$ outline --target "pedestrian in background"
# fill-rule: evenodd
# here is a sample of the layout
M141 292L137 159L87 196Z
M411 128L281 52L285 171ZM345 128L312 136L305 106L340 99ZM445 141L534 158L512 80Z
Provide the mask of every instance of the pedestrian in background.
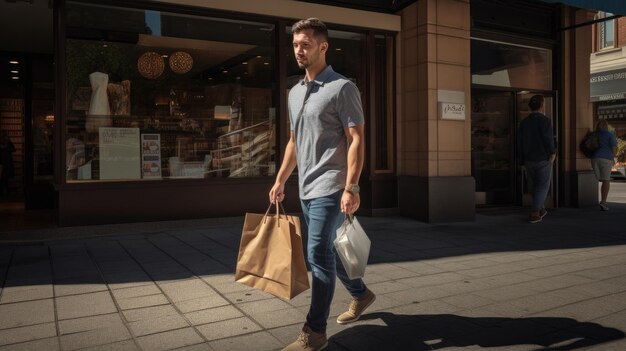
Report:
M364 310L374 302L375 296L365 285L362 279L350 280L337 257L333 244L337 231L344 219L345 215L352 214L360 207L360 197L358 184L364 161L364 119L359 90L354 83L336 72L326 64L325 56L329 48L327 27L318 18L308 18L292 25L294 51L298 66L306 71L305 77L294 86L289 93L288 106L291 129L283 160L274 185L270 191L269 198L272 203L284 201L284 184L296 167L298 168L299 192L304 217L308 227L308 241L307 256L312 272L311 303L304 326L297 340L283 349L290 351L313 351L325 349L328 344L326 333L327 322L334 293L336 277L343 283L353 299L348 309L337 318L337 323L346 324L358 320Z
M617 151L617 143L616 136L608 130L608 122L604 119L599 119L596 124L595 129L598 140L598 148L594 153L592 160L592 166L597 179L601 182L601 200L599 204L600 210L605 211L610 210L606 203L610 187L610 179L611 171L614 165L615 155Z
M553 163L556 157L556 150L551 122L549 118L545 116L544 96L540 95L535 95L531 97L528 105L532 112L520 123L518 134L518 148L521 160L526 170L532 189L532 203L531 212L529 218L530 223L539 223L547 213L544 204L550 187Z

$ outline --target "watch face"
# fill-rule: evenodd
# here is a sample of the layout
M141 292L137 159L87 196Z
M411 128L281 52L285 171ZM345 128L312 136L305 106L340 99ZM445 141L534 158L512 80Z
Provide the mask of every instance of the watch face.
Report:
M358 184L352 184L348 187L348 191L354 194L358 194L360 192L360 188Z

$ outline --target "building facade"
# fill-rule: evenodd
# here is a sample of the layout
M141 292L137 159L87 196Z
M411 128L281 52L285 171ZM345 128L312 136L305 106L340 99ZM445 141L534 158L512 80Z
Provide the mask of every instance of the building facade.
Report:
M613 18L613 14L605 12L600 12L595 16L599 20L604 20L593 26L593 51L591 55L591 75L590 80L591 92L590 96L594 106L595 117L607 119L616 132L618 137L626 140L626 17Z
M400 214L430 222L473 220L477 206L521 206L528 202L528 186L515 150L516 125L528 114L527 101L536 92L547 97L547 113L553 122L559 155L549 200L550 206L584 206L597 203L597 184L588 163L577 149L578 142L593 123L589 68L593 27L576 25L593 20L594 11L539 1L446 0L399 1L388 6L376 1L335 1L313 2L280 0L227 2L186 0L158 1L51 1L51 7L41 9L49 38L34 52L15 38L2 48L4 70L24 73L6 75L2 89L2 126L13 128L13 139L22 142L22 184L27 208L55 206L60 225L229 216L264 210L289 131L285 96L302 75L293 58L290 27L295 20L315 16L326 22L330 30L329 65L355 83L360 90L367 122L366 162L362 177L362 215ZM287 210L299 211L295 177L287 184ZM35 4L5 2L3 14L16 16L19 11L34 11Z

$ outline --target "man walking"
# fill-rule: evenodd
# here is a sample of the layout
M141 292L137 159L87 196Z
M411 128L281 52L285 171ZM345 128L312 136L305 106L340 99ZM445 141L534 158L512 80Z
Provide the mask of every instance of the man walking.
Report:
M360 199L358 183L364 160L364 119L359 92L354 84L327 65L325 56L329 47L327 27L319 19L311 18L295 23L292 27L294 52L299 67L306 70L306 76L290 90L289 96L290 139L286 146L283 160L274 185L268 194L272 203L283 201L285 183L297 165L299 180L299 191L304 217L308 226L308 259L312 272L312 290L311 303L305 324L297 340L283 349L288 351L303 350L311 351L324 349L328 344L326 333L327 321L334 292L336 276L340 279L353 298L348 310L337 318L337 323L346 324L358 320L364 310L374 302L375 296L365 285L361 279L350 280L336 255L333 244L337 228L341 225L345 214L352 214L359 208Z
M546 198L550 187L552 168L553 163L556 157L556 152L552 128L550 119L544 115L544 97L540 95L533 95L529 102L531 113L520 123L518 135L518 144L522 163L525 167L527 175L532 187L532 206L529 220L531 224L540 222L547 213L544 204Z

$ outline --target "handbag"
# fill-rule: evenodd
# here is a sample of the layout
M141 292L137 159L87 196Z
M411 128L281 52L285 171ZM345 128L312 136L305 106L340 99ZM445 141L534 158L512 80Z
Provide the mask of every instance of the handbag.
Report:
M341 226L337 231L337 236L334 242L335 249L343 265L348 276L351 280L364 277L370 250L371 242L356 218L351 215L347 215Z
M246 213L242 233L235 275L235 281L285 299L291 299L309 288L309 281L304 256L301 231L299 218L295 216L287 216L282 206L276 203L276 215L270 215L271 203L265 214ZM279 205L282 210L282 215L279 211Z
M583 138L579 145L580 151L588 158L593 158L594 154L599 148L599 136L597 132L587 132Z

